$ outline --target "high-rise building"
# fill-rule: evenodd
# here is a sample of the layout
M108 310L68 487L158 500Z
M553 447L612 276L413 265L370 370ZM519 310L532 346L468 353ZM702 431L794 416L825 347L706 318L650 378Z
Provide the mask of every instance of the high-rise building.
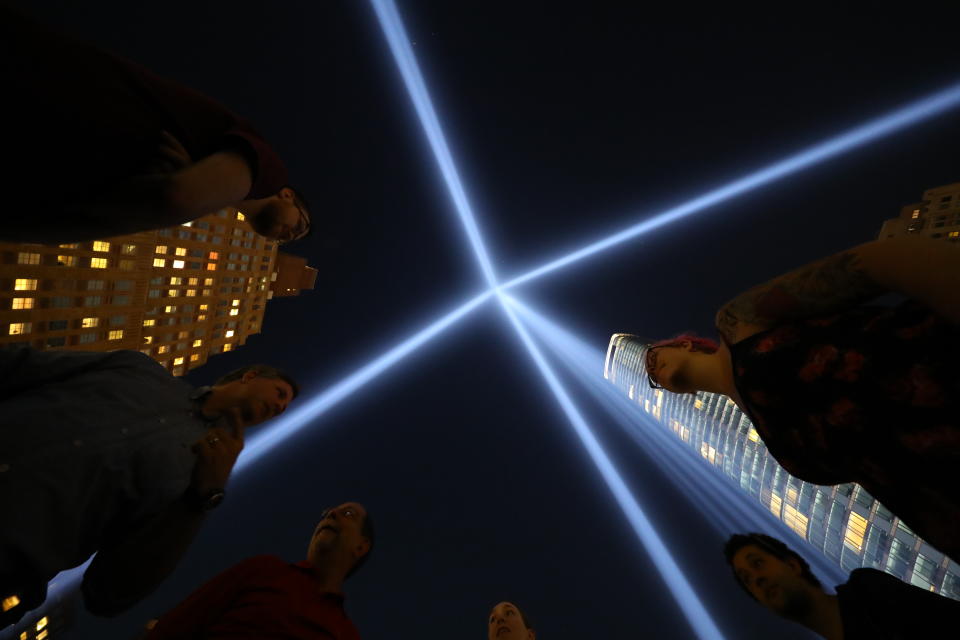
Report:
M302 258L286 257L278 251L276 243L254 233L239 210L226 209L180 226L87 242L56 245L0 243L0 345L24 344L44 349L57 348L88 350L136 349L150 355L177 376L205 363L211 355L230 351L244 344L249 336L260 332L267 302L273 295L273 282L285 282L283 295L295 295L299 288L312 288L316 274Z
M880 240L909 235L918 235L955 242L960 241L960 182L927 189L919 202L902 206L899 217L884 221L879 236Z
M919 538L891 512L858 485L818 486L799 480L783 469L769 453L749 419L730 398L719 394L699 392L695 395L666 393L649 388L643 362L647 346L640 338L627 334L613 334L609 344L604 369L604 377L700 455L707 464L713 465L734 481L744 492L758 500L798 535L848 571L861 567L880 569L912 584L960 600L960 565Z

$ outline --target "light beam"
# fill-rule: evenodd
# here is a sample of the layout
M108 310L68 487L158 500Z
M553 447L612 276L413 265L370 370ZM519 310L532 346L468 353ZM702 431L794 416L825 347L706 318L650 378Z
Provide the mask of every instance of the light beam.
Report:
M321 393L308 400L290 413L275 421L267 428L261 430L249 439L234 469L235 474L242 471L279 443L291 436L334 406L467 315L491 297L492 292L488 291L475 297L451 311L344 378Z
M716 625L632 494L616 468L578 410L555 374L502 294L499 298L503 309L530 355L597 468L640 541L646 549L691 627L701 640L724 640L724 636Z
M911 103L889 114L870 121L860 126L801 151L783 160L667 210L656 214L652 217L539 266L509 280L501 288L505 290L523 284L625 242L643 234L691 215L834 157L960 106L960 83L930 96Z
M496 286L496 277L477 224L431 100L401 19L393 0L371 0L374 9L426 136L471 245L488 285L492 287Z

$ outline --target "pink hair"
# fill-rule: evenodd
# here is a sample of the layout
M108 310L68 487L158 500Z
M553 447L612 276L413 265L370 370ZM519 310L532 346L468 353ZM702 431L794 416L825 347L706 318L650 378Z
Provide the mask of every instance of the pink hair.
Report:
M691 343L691 350L696 352L713 353L719 349L719 344L715 341L711 339L698 336L692 333L684 333L674 337L656 342L650 345L651 348L656 347L667 347L678 346L683 342L687 341Z

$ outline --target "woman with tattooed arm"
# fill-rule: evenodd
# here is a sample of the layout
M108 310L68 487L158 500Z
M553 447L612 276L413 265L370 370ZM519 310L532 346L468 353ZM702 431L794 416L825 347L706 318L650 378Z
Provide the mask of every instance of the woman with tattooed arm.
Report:
M749 417L771 453L793 476L819 485L858 482L919 535L956 560L960 560L960 272L960 246L916 237L868 243L800 268L741 294L721 308L715 319L722 343L687 334L653 344L646 352L645 363L651 386L678 393L705 391L729 395ZM909 299L895 307L871 306L866 303L891 291Z

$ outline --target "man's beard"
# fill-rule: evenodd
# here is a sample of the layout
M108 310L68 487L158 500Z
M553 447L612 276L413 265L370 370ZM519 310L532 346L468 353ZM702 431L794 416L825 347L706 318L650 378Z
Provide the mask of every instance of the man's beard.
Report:
M795 589L785 588L783 592L783 605L778 611L781 616L795 621L802 622L806 620L812 612L813 608L813 601L809 594L799 589Z

